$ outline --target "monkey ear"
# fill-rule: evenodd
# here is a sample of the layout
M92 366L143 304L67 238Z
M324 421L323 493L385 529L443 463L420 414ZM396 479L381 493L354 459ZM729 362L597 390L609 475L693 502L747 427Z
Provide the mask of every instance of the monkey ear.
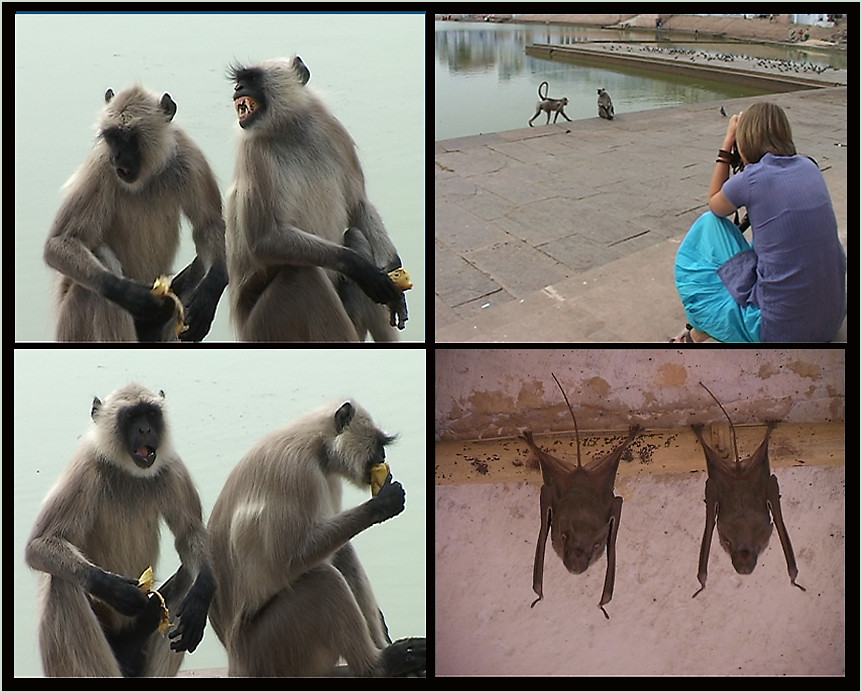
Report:
M166 398L165 397L165 394L163 389L162 391L161 388L158 392L159 397L162 399Z
M102 402L98 397L94 397L91 409L91 417L95 422L96 415L102 406Z
M337 434L339 434L348 426L354 415L355 411L353 405L349 402L344 402L335 414L334 419Z
M114 97L114 93L112 89L108 88L105 94L105 101L106 103L110 102L113 98Z
M293 69L297 72L300 77L302 85L306 85L310 79L310 71L299 56L296 56L293 61L292 65Z
M167 118L168 122L172 120L177 110L177 106L168 93L165 93L160 100L160 106Z

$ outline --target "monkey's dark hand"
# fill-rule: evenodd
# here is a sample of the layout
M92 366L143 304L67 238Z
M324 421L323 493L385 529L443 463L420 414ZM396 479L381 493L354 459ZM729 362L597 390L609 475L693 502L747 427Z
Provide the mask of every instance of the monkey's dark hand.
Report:
M209 566L204 566L176 613L180 623L169 632L168 636L172 641L170 646L172 650L194 652L202 638L206 623L208 610L215 588L215 579Z
M218 302L227 284L228 279L225 268L218 266L213 266L190 295L188 302L181 296L185 310L185 319L188 329L180 334L180 340L193 342L200 341L208 334L212 323Z
M426 638L418 637L400 639L388 646L382 653L382 665L385 676L404 676L410 674L418 674L423 675L426 668Z
M156 296L151 293L151 288L144 283L108 274L103 282L102 295L126 310L138 321L149 323L165 323L173 317L175 306L172 300L164 296Z
M355 282L365 294L376 303L388 305L397 301L402 295L386 272L378 268L355 251L344 249L343 260L340 271Z
M146 596L138 587L138 580L134 578L129 578L114 574L94 567L87 580L86 591L103 601L120 613L127 616L132 616L141 612L149 604Z
M390 312L390 325L401 330L405 329L405 324L408 318L406 299L404 292L400 292L400 295L396 301L388 304Z
M400 482L392 480L391 473L378 494L369 501L374 514L373 522L376 523L387 520L399 514L404 510L405 504L405 492Z

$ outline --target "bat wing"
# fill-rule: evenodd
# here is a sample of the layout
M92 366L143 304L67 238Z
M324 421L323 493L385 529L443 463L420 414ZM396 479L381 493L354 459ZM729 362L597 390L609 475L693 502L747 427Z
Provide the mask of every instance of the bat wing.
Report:
M545 485L549 485L555 488L562 496L569 487L574 474L576 470L571 463L566 462L545 452L535 444L531 431L526 431L522 436L538 460Z
M791 579L792 584L805 592L805 588L795 582L798 574L794 553L786 527L784 522L780 504L780 495L777 477L771 474L767 487L767 501L772 513L773 518L785 557L788 573Z
M550 527L552 508L554 497L554 490L549 486L543 485L540 493L541 521L534 562L533 577L533 590L537 595L537 599L532 602L531 608L539 601L543 598L543 567L547 538Z
M612 491L618 468L622 455L640 433L642 429L639 426L631 427L628 437L624 441L605 456L597 460L591 462L586 470L595 481L596 485L602 488L610 487Z

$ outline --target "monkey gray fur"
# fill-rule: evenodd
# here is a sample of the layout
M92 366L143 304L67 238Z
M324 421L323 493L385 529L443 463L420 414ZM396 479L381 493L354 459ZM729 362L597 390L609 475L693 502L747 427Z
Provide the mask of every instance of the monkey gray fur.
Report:
M330 676L340 656L344 658L352 675L369 676L401 675L425 670L425 638L408 638L392 643L367 577L349 540L355 535L404 511L405 491L390 475L378 495L352 509L340 509L342 479L368 490L372 467L385 459L385 447L394 440L376 426L367 411L350 401L318 410L269 435L256 444L231 473L214 507L208 524L218 586L210 616L214 630L227 650L230 676Z
M601 88L597 90L598 96L597 103L598 101L598 113L601 118L612 120L614 117L614 109L611 98L607 92Z
M185 651L194 651L203 636L209 603L215 587L200 502L188 471L173 448L164 415L163 396L131 383L101 401L95 397L92 409L93 424L71 462L45 500L26 547L26 562L34 569L44 572L43 604L39 625L39 644L46 676L173 676L179 668ZM176 546L182 565L159 589L170 611L173 628L164 636L156 633L161 605L156 595L145 596L137 587L138 576L158 561L160 516L176 537Z
M137 84L116 94L107 90L95 145L89 156L64 186L65 196L46 242L44 256L46 263L60 273L57 294L58 312L56 336L59 341L153 341L176 340L173 324L174 303L166 297L153 296L150 289L157 276L171 274L179 243L180 212L191 221L197 254L195 261L175 278L172 288L184 304L187 329L180 339L199 342L209 330L217 304L227 282L224 231L220 194L213 174L203 154L182 129L171 121L178 107L167 93L160 98Z
M550 99L547 97L549 85L547 81L543 81L539 86L538 90L539 100L536 105L536 111L532 118L528 121L528 126L533 127L532 122L543 111L547 113L546 124L549 124L551 112L554 112L554 124L557 120L557 118L561 113L566 120L571 122L571 119L564 113L564 108L568 103L568 99L564 97L560 99ZM542 86L546 87L544 96L542 93Z
M233 183L227 195L227 238L232 318L241 341L361 341L370 333L375 341L394 341L407 320L406 301L386 273L401 266L401 261L374 206L367 199L363 174L352 137L307 84L311 73L299 57L292 59L272 59L253 66L233 66L229 72L235 83L234 104L242 133Z

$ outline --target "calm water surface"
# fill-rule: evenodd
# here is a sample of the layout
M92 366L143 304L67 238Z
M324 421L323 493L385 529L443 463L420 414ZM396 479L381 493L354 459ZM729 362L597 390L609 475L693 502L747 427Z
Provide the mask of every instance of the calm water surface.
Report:
M764 93L760 90L689 76L678 76L651 72L645 69L625 69L549 61L527 56L523 48L534 43L571 44L599 40L648 40L655 37L649 34L576 27L503 24L436 22L435 30L435 140L522 128L534 113L538 84L549 81L551 98L566 97L570 100L565 112L574 120L597 117L596 94L600 86L611 94L617 114L699 102L736 98ZM662 41L662 47L683 46L709 52L725 52L775 59L805 60L828 65L836 59L834 53L749 44L679 43ZM534 122L534 127L544 123L546 116L542 113Z
M137 81L157 92L169 91L178 106L176 120L202 149L216 173L223 196L232 180L238 129L232 105L232 84L226 77L227 66L234 60L249 61L300 54L312 73L311 81L356 141L371 201L377 206L415 286L407 295L411 317L400 339L423 342L425 317L425 15L238 14L15 15L15 82L26 90L27 108L15 110L15 339L53 340L54 324L51 302L54 274L42 261L43 247L61 200L60 188L91 150L97 117L108 86L117 91ZM234 341L225 294L207 341ZM189 229L185 227L176 270L192 260L194 249Z
M90 407L94 396L103 397L131 380L155 390L164 389L176 449L186 463L199 491L206 520L229 473L257 439L314 408L352 396L369 411L381 427L400 436L386 454L394 477L403 483L406 493L405 512L358 535L354 542L386 618L392 639L426 634L426 475L425 351L421 349L268 350L238 349L30 349L15 349L14 378L14 512L13 545L6 555L14 586L14 646L13 672L17 676L38 676L42 673L37 641L37 575L24 564L24 547L43 499L67 465L90 422ZM185 658L183 669L227 667L226 653L210 626L198 650ZM163 525L161 558L155 574L161 582L179 566L171 533ZM368 500L368 491L345 486L343 504L346 509Z

